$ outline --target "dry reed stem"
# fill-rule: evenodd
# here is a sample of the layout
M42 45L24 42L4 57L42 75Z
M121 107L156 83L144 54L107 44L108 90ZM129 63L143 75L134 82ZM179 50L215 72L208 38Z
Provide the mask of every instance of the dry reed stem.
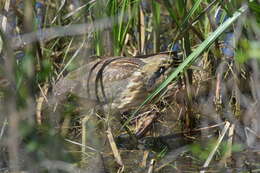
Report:
M232 124L231 125L229 129L228 135L227 146L227 151L226 151L224 156L223 157L220 162L220 164L227 164L227 159L231 157L232 152L232 148L233 138L235 126L236 125Z
M153 173L154 171L155 159L152 159L150 162L149 166L148 173Z
M230 124L227 120L226 123L218 139L216 144L213 149L210 153L203 166L203 168L209 167L208 166L214 155L216 151L223 139L223 138L225 135L230 125ZM204 173L205 171L206 170L202 170L201 172L200 170L200 173Z
M38 125L41 125L42 123L42 114L41 116L42 106L45 99L46 103L48 102L47 96L46 96L48 91L49 85L48 83L45 83L42 88L39 84L38 86L40 90L41 91L39 96L36 102L36 121Z
M149 151L144 151L143 157L142 161L140 165L142 167L146 167L147 162L146 164L149 154Z
M113 135L111 131L111 127L108 127L107 134L108 139L113 153L117 163L121 166L123 167L124 166L121 156L114 140L114 139Z

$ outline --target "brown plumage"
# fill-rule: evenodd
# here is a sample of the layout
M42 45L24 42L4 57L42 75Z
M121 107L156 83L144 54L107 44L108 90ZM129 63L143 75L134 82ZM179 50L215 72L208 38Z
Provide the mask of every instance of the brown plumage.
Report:
M63 99L69 93L73 94L80 98L93 102L105 109L118 110L121 112L132 109L141 104L152 90L160 84L163 80L173 64L174 60L174 56L167 53L163 53L150 56L144 56L137 58L113 57L95 61L85 65L76 70L71 72L66 76L58 81L54 87L54 94L59 100Z

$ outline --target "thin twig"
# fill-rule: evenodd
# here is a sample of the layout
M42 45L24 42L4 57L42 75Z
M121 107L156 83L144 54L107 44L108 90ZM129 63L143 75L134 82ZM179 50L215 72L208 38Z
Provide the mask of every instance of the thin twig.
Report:
M48 90L49 85L46 82L43 86L42 88L39 84L38 87L40 88L40 92L41 91L39 96L36 102L36 118L37 124L41 125L42 123L42 117L41 112L44 99L45 100L47 104L48 102L47 97L46 97Z
M225 135L230 125L231 124L227 121L222 131L220 136L219 137L215 146L211 152L210 153L208 157L203 166L203 168L209 167L208 166L214 155L216 151L223 139L223 138ZM204 173L205 171L206 170L202 170L201 172L200 170L200 173Z
M11 40L12 45L11 43L13 49L16 49L24 47L24 46L37 41L44 42L46 42L55 38L67 36L71 36L80 35L93 32L94 31L103 30L111 27L116 24L115 21L119 21L116 19L119 17L115 16L114 19L112 17L108 18L104 18L96 21L95 22L90 24L88 23L78 24L63 26L47 28L42 28L44 29L34 32L28 33L14 37ZM128 20L126 16L124 20Z
M227 150L225 154L221 160L220 162L221 164L225 164L227 161L227 159L231 157L232 151L232 145L234 132L235 126L236 125L232 124L231 125L229 129L228 135L227 146Z
M108 127L107 134L108 139L112 150L117 163L121 166L122 166L124 165L122 161L122 159L119 153L118 149L114 140L113 133L112 135L111 129L112 128Z
M148 168L148 173L153 173L154 171L155 159L153 159L150 161L149 170Z
M87 148L93 151L97 152L99 151L94 148L86 145L83 145L83 144L67 139L64 140L66 141L76 145Z
M58 75L57 78L57 80L60 78L63 73L72 62L77 56L80 52L84 46L85 42L85 39L80 46L70 59L68 62L61 71Z
M141 167L145 168L147 163L146 164L147 160L147 159L149 155L149 151L146 151L145 149L143 156L142 162L141 163Z
M2 126L0 134L0 141L3 136L7 123L7 118L5 118L5 119Z
M4 32L8 31L7 30L7 16L3 16L2 23L2 25L1 25ZM4 8L5 11L8 12L10 7L10 0L6 0Z
M145 25L144 12L142 8L141 7L139 11L139 15L140 29L139 27L140 31L140 36L139 34L140 40L139 40L140 42L140 48L139 52L140 51L139 53L143 54L145 50Z

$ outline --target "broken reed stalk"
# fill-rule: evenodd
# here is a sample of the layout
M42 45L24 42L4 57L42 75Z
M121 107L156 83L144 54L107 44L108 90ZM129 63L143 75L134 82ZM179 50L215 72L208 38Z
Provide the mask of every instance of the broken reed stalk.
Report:
M225 135L230 125L231 124L227 121L221 133L221 134L218 139L216 144L213 149L210 153L202 168L204 168L208 167L208 166L214 155L216 151L223 139L223 138ZM206 170L202 170L201 172L200 170L200 173L204 173L205 171Z

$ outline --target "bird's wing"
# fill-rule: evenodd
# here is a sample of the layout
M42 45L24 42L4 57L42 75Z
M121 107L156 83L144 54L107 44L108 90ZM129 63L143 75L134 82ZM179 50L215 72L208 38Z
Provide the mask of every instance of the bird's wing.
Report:
M71 93L81 97L88 98L94 100L99 98L97 97L103 97L102 101L107 96L109 100L115 97L122 92L129 83L132 78L131 77L134 73L139 71L145 63L141 59L133 58L111 57L112 58L107 58L100 61L94 61L90 63L84 65L78 69L71 72L66 76L57 82L54 87L54 93L57 95L65 95Z

